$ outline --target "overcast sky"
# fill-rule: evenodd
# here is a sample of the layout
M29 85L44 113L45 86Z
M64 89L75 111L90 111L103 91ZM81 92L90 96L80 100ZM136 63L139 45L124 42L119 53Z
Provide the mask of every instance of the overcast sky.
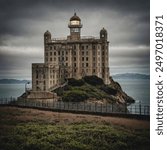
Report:
M82 36L93 36L98 37L100 31L103 27L107 29L108 33L108 39L110 43L110 49L109 47L110 57L109 56L110 75L114 74L130 72L149 74L149 64L150 60L149 53L149 27L150 29L149 19L150 15L149 0L0 0L0 78L31 79L31 63L38 63L43 62L44 58L43 37L44 32L48 30L52 33L52 37L65 37L70 34L68 26L69 20L73 15L75 10L80 18L83 25L82 31L81 32Z

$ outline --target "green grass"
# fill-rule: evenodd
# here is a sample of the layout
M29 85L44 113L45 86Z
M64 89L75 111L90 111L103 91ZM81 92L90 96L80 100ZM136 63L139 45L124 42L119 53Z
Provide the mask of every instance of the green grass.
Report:
M144 130L142 131L131 131L118 128L111 126L99 124L100 125L89 123L84 123L65 125L53 125L33 123L27 123L29 124L23 123L25 124L20 124L15 127L9 132L5 132L5 134L1 133L0 140L0 148L5 150L9 149L22 150L52 150L56 149L67 150L91 150L89 149L100 150L149 150L149 132Z
M26 111L21 111L22 109L14 109L14 112L12 109L8 110L8 108L0 111L1 116L0 121L0 150L149 150L150 139L149 138L149 129L133 129L117 125L117 126L105 121L97 123L92 121L90 122L85 121L65 123L61 122L53 123L49 123L48 118L41 120L40 118L35 120L33 118L35 115L28 110ZM32 119L27 122L23 119L17 119L14 117L21 117L25 115L32 116ZM42 114L41 113L37 113L41 118Z

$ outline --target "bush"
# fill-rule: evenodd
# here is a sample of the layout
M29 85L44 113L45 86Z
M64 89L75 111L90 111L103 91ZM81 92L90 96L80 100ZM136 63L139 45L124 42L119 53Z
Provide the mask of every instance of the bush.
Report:
M70 102L81 102L89 98L89 96L83 91L76 90L74 91L69 91L64 94L62 98L63 101Z
M113 89L112 87L106 86L105 85L99 88L104 91L104 92L108 94L116 96L115 95L117 94L117 90Z
M69 78L68 81L68 85L75 86L80 86L84 85L84 81L81 79L78 80L73 78Z
M87 76L83 77L83 80L87 83L94 86L99 85L103 85L104 83L102 79L96 76Z

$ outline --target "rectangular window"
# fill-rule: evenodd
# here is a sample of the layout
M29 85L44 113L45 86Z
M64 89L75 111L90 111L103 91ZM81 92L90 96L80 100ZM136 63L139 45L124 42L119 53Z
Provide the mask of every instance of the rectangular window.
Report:
M74 67L76 67L76 63L74 63Z
M73 51L73 55L76 55L76 51Z
M68 63L66 63L66 66L68 66Z
M50 61L52 61L52 57L51 56Z
M82 50L84 50L84 46L82 46Z
M68 61L68 57L66 57L66 61Z
M50 50L52 50L52 46L50 46Z
M66 55L68 55L68 51L66 51Z
M64 51L62 51L62 55L64 55Z
M54 50L56 50L56 46L54 46Z
M97 72L95 71L97 70L93 69L93 73Z
M93 57L93 61L97 60L95 59L97 58Z
M84 57L82 57L82 61L84 61Z
M54 57L54 61L56 61L56 57Z
M76 57L74 57L74 61L76 61Z
M88 61L88 57L86 57L86 61Z
M44 54L47 56L48 56L48 53Z
M88 49L88 45L87 44L86 49Z
M84 55L84 51L82 51L82 55Z
M51 57L52 56L52 52L50 52Z
M60 51L58 51L58 55L60 55Z
M95 50L95 45L93 45L93 50Z
M88 55L88 51L86 51L86 55Z
M54 52L55 57L56 56L56 52Z
M94 49L93 51L93 56L95 56L96 55L96 51Z
M76 49L76 45L74 45L74 49Z
M88 63L86 63L86 67L88 67Z
M84 67L84 63L82 63L82 67Z

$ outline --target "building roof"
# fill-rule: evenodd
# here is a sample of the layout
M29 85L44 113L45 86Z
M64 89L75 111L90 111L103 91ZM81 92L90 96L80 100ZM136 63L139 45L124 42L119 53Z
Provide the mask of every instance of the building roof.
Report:
M46 35L51 35L51 34L48 30L43 34Z
M70 20L71 21L75 20L80 21L82 20L76 15L76 13L73 14L75 15L71 17Z

